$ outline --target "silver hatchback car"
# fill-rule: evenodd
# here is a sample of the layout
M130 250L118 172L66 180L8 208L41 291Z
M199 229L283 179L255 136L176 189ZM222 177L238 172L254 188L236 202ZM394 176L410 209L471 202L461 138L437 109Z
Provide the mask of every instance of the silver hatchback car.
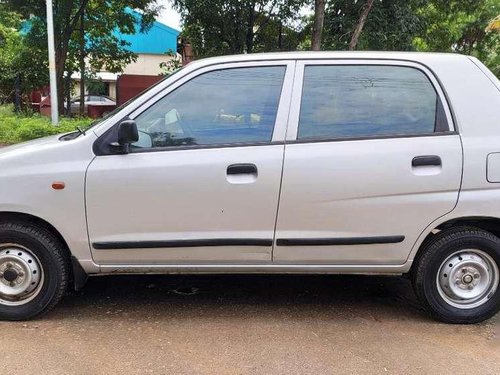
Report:
M197 61L173 74L90 129L5 148L0 151L0 319L28 319L51 309L70 287L80 289L89 275L127 273L336 273L409 275L420 300L435 318L452 323L475 323L491 317L500 309L500 81L474 57L450 54L386 53L287 53L222 57Z

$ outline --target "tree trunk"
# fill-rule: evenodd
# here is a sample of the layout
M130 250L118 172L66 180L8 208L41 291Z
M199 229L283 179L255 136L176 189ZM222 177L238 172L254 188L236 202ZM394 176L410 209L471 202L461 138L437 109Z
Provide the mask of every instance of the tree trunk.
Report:
M312 38L311 49L314 51L319 51L321 48L321 40L324 20L325 8L325 0L315 0L315 9L313 29L312 34Z
M82 12L80 18L80 50L79 59L80 81L80 107L79 112L82 117L85 113L85 55L85 41L84 18L84 12Z
M60 114L64 114L64 93L65 89L64 78L64 72L68 55L69 43L73 32L78 24L81 14L87 5L89 0L81 0L81 1L75 15L72 18L68 13L73 9L74 3L73 1L59 2L59 5L63 4L66 8L62 9L56 6L54 17L54 33L56 52L56 73L58 102L58 110ZM66 16L70 18L63 28L60 20L64 20Z
M242 26L240 22L233 22L234 36L233 54L240 54L245 51L246 41L246 33L243 33L241 28ZM240 20L242 15L242 11L240 7L236 6L234 10L234 20Z
M247 27L246 40L246 52L248 53L252 53L253 51L254 39L254 35L255 13L255 1L252 1L249 5L249 15Z
M69 117L71 116L71 78L72 72L68 71L66 74L65 81L65 92L66 96L65 98L66 106L65 115Z
M15 112L18 113L21 111L21 81L20 76L21 75L17 74L15 80L15 101L14 99L15 107Z
M64 76L65 64L67 55L67 51L62 49L62 48L58 51L56 47L56 78L57 86L58 106L58 110L59 114L64 114Z
M278 37L278 50L281 51L283 50L283 25L281 19L279 20Z
M349 44L349 49L350 51L355 50L356 47L361 33L369 13L371 10L373 6L374 2L374 0L367 0L365 4L363 6L361 14Z

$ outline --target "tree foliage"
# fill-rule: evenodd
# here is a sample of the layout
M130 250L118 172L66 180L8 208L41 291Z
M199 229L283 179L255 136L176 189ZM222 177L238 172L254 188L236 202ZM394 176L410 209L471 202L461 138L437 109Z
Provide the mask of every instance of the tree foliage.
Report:
M151 25L158 13L159 9L155 0L76 0L72 1L62 0L53 0L57 80L60 111L62 111L64 92L63 78L65 72L73 72L77 70L80 53L80 22L84 20L85 43L84 44L85 56L94 70L100 70L105 66L108 71L117 72L136 57L133 53L127 49L127 43L112 32L116 30L124 34L135 34L138 23L143 31ZM25 20L25 27L23 39L24 43L27 47L43 51L40 56L47 56L46 9L46 0L4 0L0 5L5 11L16 12ZM133 12L129 9L139 9L141 13Z
M420 30L422 22L414 12L415 8L425 1L407 0L374 0L355 48L361 50L413 50L412 39ZM361 15L367 4L365 1L341 0L329 0L326 15L323 48L331 50L347 50Z
M423 32L414 38L414 45L417 50L424 51L456 52L475 56L487 64L496 75L500 77L500 34L487 30L489 24L496 16L500 15L500 0L435 0L426 4L417 10L417 14L424 22Z
M495 32L500 32L500 15L499 15L493 19L488 25L487 29L485 30L488 32L492 32L497 31Z
M18 31L21 25L21 17L17 14L0 8L0 102L12 100L16 84L16 80L20 91L25 93L30 91L45 84L48 78L47 63L47 56L39 48L27 46Z
M181 13L183 21L183 34L193 46L198 57L217 55L256 52L261 51L295 49L299 42L298 33L293 24L299 19L300 9L305 1L299 0L173 0L174 7Z
M455 52L476 55L500 77L500 37L493 20L500 15L500 0L326 0L321 50L348 50L350 42L353 49L364 50L432 51ZM306 8L313 9L316 1L258 0L171 0L175 7L180 11L184 28L183 34L191 42L198 57L250 52L302 49L311 49L314 20L313 14L301 16ZM362 10L368 10L365 18Z

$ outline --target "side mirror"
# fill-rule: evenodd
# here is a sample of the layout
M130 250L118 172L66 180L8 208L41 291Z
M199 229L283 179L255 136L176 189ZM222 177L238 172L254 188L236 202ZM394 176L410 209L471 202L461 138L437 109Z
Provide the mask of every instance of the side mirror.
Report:
M118 131L118 141L116 144L112 144L113 148L118 148L120 152L125 154L130 152L129 151L130 144L138 141L139 137L137 125L134 120L124 120L119 124Z
M118 135L118 143L123 146L124 145L128 145L132 143L137 142L139 138L138 130L136 122L133 120L124 120L119 124Z

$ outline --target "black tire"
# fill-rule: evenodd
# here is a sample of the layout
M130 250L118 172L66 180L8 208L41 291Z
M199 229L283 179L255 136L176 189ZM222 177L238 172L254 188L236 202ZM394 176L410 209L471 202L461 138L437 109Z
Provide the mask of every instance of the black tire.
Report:
M31 300L21 305L13 306L0 301L0 319L16 321L19 320L27 320L33 318L49 311L58 303L65 293L67 289L70 275L70 262L68 253L66 249L54 235L41 227L27 223L0 223L0 247L4 244L15 244L23 247L31 252L37 259L43 275L40 279L39 288Z
M482 304L478 306L465 309L456 307L449 303L441 296L438 286L438 276L442 263L458 251L469 249L476 249L488 254L500 269L500 239L487 231L472 227L458 227L441 231L425 244L414 263L411 275L414 289L418 298L433 317L443 322L457 324L471 324L481 322L494 316L500 309L500 285L493 294L489 293L489 299Z

